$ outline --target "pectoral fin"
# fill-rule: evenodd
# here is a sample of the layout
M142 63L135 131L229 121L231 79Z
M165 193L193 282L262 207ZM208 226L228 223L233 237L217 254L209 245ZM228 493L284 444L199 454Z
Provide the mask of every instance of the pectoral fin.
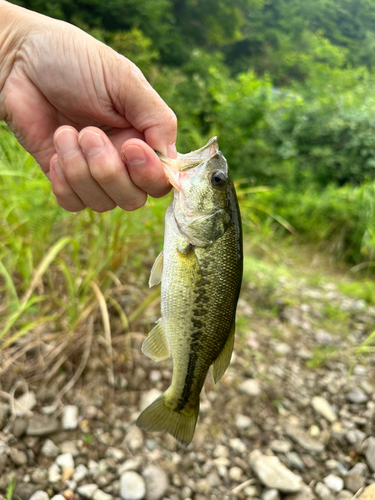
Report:
M162 278L163 264L163 249L156 259L151 270L151 272L149 280L149 287L152 287L160 283Z
M234 343L235 325L235 321L234 321L229 335L227 339L226 343L223 349L212 365L212 375L215 384L219 381L229 365L233 349Z
M142 352L150 358L155 361L159 361L168 358L170 354L168 345L164 330L164 323L161 317L157 322L156 326L150 331L146 339L142 345Z

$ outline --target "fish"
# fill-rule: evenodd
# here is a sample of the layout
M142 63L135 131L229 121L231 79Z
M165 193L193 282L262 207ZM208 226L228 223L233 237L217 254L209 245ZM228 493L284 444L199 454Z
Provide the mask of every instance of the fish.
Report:
M200 394L208 372L211 366L214 383L218 382L229 365L234 343L236 308L241 286L243 266L242 230L240 213L234 185L231 178L227 161L219 149L217 137L212 137L204 147L186 154L178 154L176 161L159 154L166 176L174 187L173 199L166 212L165 221L164 248L152 267L149 283L150 287L161 283L161 317L142 344L142 352L153 360L158 361L172 357L173 363L173 374L170 387L141 413L136 422L137 426L146 431L163 431L172 435L183 445L187 446L193 439L199 412Z

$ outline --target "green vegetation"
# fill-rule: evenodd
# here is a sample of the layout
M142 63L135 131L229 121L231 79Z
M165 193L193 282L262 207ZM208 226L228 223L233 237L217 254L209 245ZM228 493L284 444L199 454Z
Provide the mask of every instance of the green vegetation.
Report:
M237 179L246 237L252 241L251 252L266 255L274 264L248 260L245 276L250 276L255 264L275 289L275 278L290 272L279 260L280 241L317 247L329 258L349 262L354 270L368 273L366 281L340 283L341 292L375 305L372 277L375 266L375 99L373 90L375 81L375 6L371 0L128 0L57 0L16 0L19 5L74 23L133 60L176 113L179 120L178 149L182 152L201 147L210 136L216 135ZM69 214L57 207L48 183L33 160L20 148L5 126L0 126L0 208L3 223L0 228L0 340L6 347L38 326L41 332L57 338L62 331L68 333L64 341L68 345L80 325L99 304L100 317L106 327L106 340L118 331L129 331L129 323L137 320L146 304L155 299L155 292L147 295L136 290L161 246L162 220L169 199L149 201L146 208L130 215L118 210L100 215L87 210L78 214ZM108 310L118 321L118 330L108 330ZM272 295L262 306L272 318L277 312L271 308ZM334 310L326 310L327 317L337 321ZM121 297L125 292L129 305L125 310Z

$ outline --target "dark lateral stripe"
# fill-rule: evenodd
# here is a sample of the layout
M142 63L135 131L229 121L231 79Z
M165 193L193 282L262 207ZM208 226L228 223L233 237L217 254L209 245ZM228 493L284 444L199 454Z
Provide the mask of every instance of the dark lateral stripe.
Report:
M198 351L200 347L200 341L205 325L203 318L207 315L206 300L206 291L205 286L207 283L207 279L201 278L201 285L197 290L197 294L191 320L193 332L192 331L189 353L186 377L185 376L184 387L177 406L176 411L181 411L186 405L191 397L193 385L197 378L200 374L195 373L198 356ZM206 373L202 378L202 386L203 384Z
M194 377L196 364L198 356L199 341L202 331L197 331L192 334L188 361L187 370L182 393L179 399L176 411L180 411L184 409L190 398L194 381Z

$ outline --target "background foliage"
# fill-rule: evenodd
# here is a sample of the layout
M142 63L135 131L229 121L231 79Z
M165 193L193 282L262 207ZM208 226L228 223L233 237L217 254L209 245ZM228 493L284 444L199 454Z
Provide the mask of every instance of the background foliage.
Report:
M256 226L284 234L292 231L301 238L330 245L335 254L354 263L369 262L373 259L375 246L374 223L375 119L374 73L375 59L375 3L370 0L56 0L14 0L20 5L75 24L111 46L135 62L179 117L178 149L183 152L199 147L212 135L219 135L220 145L238 178L245 179L248 190L249 221L258 220Z

